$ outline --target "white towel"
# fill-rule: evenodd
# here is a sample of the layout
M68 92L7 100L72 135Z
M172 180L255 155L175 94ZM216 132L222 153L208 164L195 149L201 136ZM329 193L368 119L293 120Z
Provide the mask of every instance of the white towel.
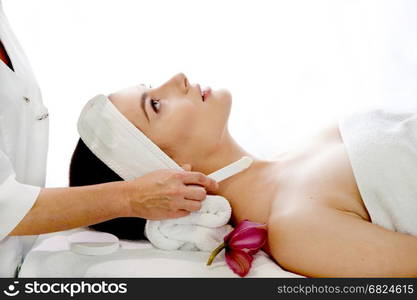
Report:
M339 120L339 126L342 138L345 144L359 190L372 222L391 230L417 235L417 108L369 108L364 111L352 114Z
M124 180L132 180L154 171L161 169L166 169L183 170L179 165L164 152L143 133L136 127L119 111L105 95L98 95L87 102L80 115L77 126L81 138L87 147L103 162Z
M224 197L220 196L209 195L202 202L202 206L200 210L191 213L184 217L158 221L154 221L148 220L145 227L145 234L149 240L155 247L166 250L180 250L211 251L221 243L223 242L223 237L232 230L231 226L227 224L231 216L231 208L229 203Z

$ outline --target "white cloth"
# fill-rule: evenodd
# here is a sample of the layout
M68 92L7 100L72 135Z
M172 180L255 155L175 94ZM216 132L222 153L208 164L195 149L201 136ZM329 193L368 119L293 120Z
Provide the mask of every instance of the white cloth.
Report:
M84 106L78 121L78 131L82 140L95 155L124 180L131 180L159 169L173 169L182 170L182 168L127 119L112 103L106 95L97 95ZM146 232L150 241L157 247L168 250L181 249L209 251L216 247L226 233L230 231L230 227L225 225L230 220L231 209L227 200L221 196L207 199L200 212L194 212L185 218L162 221L147 221L145 233ZM184 222L180 224L176 222Z
M126 118L125 118L105 95L98 95L89 101L84 107L80 115L78 122L78 131L82 140L86 145L95 155L124 180L131 180L135 178L140 177L150 172L160 169L172 169L183 170L180 166L166 154Z
M212 251L223 242L223 237L233 229L231 225L226 225L230 219L232 210L230 204L224 197L220 196L209 195L202 202L202 206L200 210L191 213L184 217L172 219L156 221L147 221L145 228L145 234L149 240L155 247L166 250Z
M46 161L48 142L48 112L42 103L40 91L27 59L14 35L4 14L0 0L0 38L9 56L15 72L0 60L0 277L12 277L25 254L36 236L28 237L11 237L7 236L18 224L31 208L36 200L41 187L45 184Z
M234 274L226 264L223 251L218 255L211 266L205 266L210 253L198 251L167 251L154 248L148 241L136 241L120 240L120 248L115 252L108 255L92 256L78 254L70 251L68 236L77 232L89 229L81 228L72 230L40 235L35 244L28 254L22 266L19 277L146 277L225 277L239 278ZM261 250L255 254L251 269L247 277L304 277L297 274L285 271Z
M354 113L339 119L339 127L353 170L354 175L361 195L373 223L377 224L391 230L417 235L417 105L413 108L387 108L382 107L368 108L363 111Z

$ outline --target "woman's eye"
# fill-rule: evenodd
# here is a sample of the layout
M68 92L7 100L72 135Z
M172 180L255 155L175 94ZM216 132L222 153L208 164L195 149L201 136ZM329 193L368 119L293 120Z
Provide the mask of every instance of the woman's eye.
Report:
M151 99L151 106L152 108L155 112L156 113L158 112L160 108L160 104L159 100Z

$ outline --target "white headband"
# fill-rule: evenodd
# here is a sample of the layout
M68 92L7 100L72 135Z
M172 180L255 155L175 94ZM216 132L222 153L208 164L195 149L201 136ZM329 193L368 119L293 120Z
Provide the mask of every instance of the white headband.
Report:
M180 166L165 153L137 128L119 111L105 95L97 95L86 104L82 111L78 121L78 131L82 140L91 151L102 161L124 180L130 180L144 175L150 172L160 169L172 169L183 170Z

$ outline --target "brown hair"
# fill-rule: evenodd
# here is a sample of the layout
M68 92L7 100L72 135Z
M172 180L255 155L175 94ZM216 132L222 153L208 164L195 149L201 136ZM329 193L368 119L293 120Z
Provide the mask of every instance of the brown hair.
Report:
M124 180L113 171L98 158L94 155L80 138L72 155L69 172L69 186L81 186L97 184L116 181L120 181ZM122 239L139 240L147 239L145 238L144 231L146 220L141 218L127 217L122 218L117 218L89 226L89 227L99 231L111 233Z

